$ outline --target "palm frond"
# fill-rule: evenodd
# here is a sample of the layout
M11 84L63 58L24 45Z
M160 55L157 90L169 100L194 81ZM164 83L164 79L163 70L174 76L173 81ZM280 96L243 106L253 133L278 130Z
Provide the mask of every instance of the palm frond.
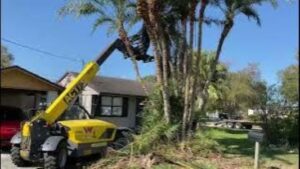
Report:
M246 16L250 19L252 19L256 21L257 25L261 26L261 21L258 13L254 7L256 6L254 5L261 5L264 3L269 3L274 7L275 7L279 4L277 4L277 0L224 0L223 3L217 3L217 5L221 6L225 9L226 16L229 16L228 20L229 18L233 19L236 15L241 14L245 15Z
M247 7L242 7L240 10L241 14L242 13L250 19L253 18L257 23L257 25L261 26L261 23L259 15L255 9L250 6L245 6Z
M114 20L112 18L106 17L100 17L97 19L96 20L93 25L93 29L92 32L93 32L100 26L104 24L111 24L109 25L113 24Z
M168 139L172 139L176 133L176 131L177 133L180 126L181 125L177 124L175 125L167 125L165 129L164 134Z
M108 33L109 34L116 32L116 29L120 27L122 23L125 26L131 27L136 24L139 20L136 14L135 7L135 1L131 0L126 1L122 0L70 0L58 11L60 16L70 15L74 15L78 17L83 16L89 16L95 14L98 18L93 25L92 32L94 32L99 26L108 24L109 28Z
M224 25L225 23L225 21L220 19L211 18L209 17L205 17L203 21L203 22L209 26L213 24L217 25L218 26Z
M80 1L71 1L68 3L59 10L59 15L65 16L64 15L74 14L78 16L86 15L90 15L100 11L92 2Z

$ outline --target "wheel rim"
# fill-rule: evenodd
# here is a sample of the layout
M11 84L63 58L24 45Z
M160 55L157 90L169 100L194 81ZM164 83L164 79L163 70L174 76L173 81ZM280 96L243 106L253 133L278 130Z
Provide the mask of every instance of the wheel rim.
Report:
M64 168L66 163L67 157L67 152L65 148L61 148L63 149L60 149L58 156L59 168Z

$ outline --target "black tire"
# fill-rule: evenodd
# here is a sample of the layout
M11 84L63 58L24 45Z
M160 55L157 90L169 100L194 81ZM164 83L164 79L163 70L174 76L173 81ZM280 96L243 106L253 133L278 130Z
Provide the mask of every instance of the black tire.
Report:
M252 125L245 125L245 128L248 129L252 129Z
M44 155L44 169L64 169L66 165L68 153L67 155L67 147L65 142L61 142L57 147L56 151L52 152L45 152Z
M11 152L11 159L14 164L19 167L23 167L28 166L29 163L23 159L22 158L20 155L20 147L16 146L17 145L12 145Z

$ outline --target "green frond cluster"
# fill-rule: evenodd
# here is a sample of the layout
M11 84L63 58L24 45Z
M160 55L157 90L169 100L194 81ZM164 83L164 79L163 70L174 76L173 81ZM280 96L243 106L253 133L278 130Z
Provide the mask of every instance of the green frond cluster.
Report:
M14 60L14 59L13 55L9 52L7 48L1 44L1 68L4 68L10 66Z
M227 19L230 19L231 17L232 21L234 17L240 14L242 14L250 19L253 19L260 27L261 23L260 17L259 15L255 8L256 5L261 5L264 3L270 3L275 9L278 5L277 0L227 0L221 1L217 0L213 0L209 2L211 5L219 7L224 13L227 17Z
M179 128L179 124L168 124L164 121L163 116L163 112L162 97L159 90L156 88L151 95L150 94L149 100L144 109L142 113L142 126L139 135L135 136L135 140L132 144L134 145L135 151L135 152L140 153L144 153L163 143L164 144L163 142L167 142L175 138L176 133L177 133Z
M140 20L136 14L135 7L136 7L134 2L130 0L129 1L119 0L69 0L59 11L59 15L63 16L70 15L75 15L76 17L87 16L96 16L96 19L93 25L92 29L93 33L99 26L108 25L108 34L115 33L122 24L129 28L136 24Z

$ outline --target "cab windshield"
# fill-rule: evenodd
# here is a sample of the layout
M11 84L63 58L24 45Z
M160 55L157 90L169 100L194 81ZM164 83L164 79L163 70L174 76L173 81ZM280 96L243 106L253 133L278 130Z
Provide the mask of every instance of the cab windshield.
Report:
M82 106L78 105L72 105L70 108L65 111L59 119L59 121L68 120L76 120L85 119L89 119L89 117L88 113Z

